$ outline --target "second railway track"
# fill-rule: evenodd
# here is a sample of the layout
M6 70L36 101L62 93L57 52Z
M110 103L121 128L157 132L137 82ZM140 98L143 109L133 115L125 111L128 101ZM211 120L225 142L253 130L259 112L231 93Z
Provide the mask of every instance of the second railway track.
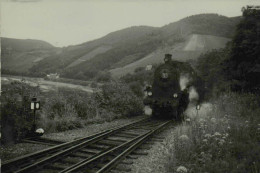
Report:
M58 173L81 172L107 172L112 169L124 158L157 132L168 125L171 121L167 121L147 119L143 119L141 120L127 125L102 132L87 138L83 138L71 144L67 143L55 146L52 150L48 149L8 162L2 165L2 172L26 172L53 173L60 172Z

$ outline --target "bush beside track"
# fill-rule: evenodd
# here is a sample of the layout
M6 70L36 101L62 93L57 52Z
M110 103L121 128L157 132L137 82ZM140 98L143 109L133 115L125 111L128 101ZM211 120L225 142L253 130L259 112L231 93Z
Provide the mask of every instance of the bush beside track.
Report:
M7 133L12 133L15 139L18 140L25 136L24 132L31 129L33 121L32 119L33 115L30 111L25 112L21 101L17 101L23 99L23 95L27 95L31 98L33 96L37 96L37 98L41 100L41 110L36 112L37 120L37 127L41 127L47 132L56 132L83 127L90 123L99 122L110 121L117 118L140 115L142 112L142 100L134 95L132 91L123 83L113 81L102 86L99 91L96 92L91 95L83 91L63 88L59 88L58 91L53 91L45 93L41 93L38 87L31 87L23 81L21 82L14 82L10 84L4 84L2 87L2 99L1 101L2 105L1 124L3 129L6 128L5 123L7 121L11 122L13 128ZM30 117L29 121L24 117Z

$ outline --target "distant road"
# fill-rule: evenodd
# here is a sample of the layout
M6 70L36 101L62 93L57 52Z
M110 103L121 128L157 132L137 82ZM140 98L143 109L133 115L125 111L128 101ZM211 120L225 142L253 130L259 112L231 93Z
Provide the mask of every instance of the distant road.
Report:
M8 76L2 76L1 79L3 83L7 82L16 81L21 81L22 78L24 78L26 83L31 84L29 85L35 86L39 85L41 90L44 91L56 90L57 89L61 87L62 89L63 87L66 88L77 89L85 91L91 93L93 93L94 89L87 86L77 85L68 83L56 82L44 80L43 78L32 78L26 77Z

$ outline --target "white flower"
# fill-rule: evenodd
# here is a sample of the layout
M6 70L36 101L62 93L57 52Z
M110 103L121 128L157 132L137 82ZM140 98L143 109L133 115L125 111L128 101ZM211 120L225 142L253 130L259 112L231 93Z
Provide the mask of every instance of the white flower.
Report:
M228 126L227 129L230 130L230 126Z
M181 135L179 138L179 140L184 141L188 141L189 139L190 138L186 135Z
M211 118L211 120L210 120L212 123L216 123L216 118Z
M206 138L210 138L212 136L210 134L206 134L205 137Z
M214 136L220 136L222 135L218 132L216 132L215 131Z
M187 173L188 172L187 168L184 167L184 166L180 166L178 167L176 172L179 173Z
M187 118L186 121L189 122L191 121L190 118Z
M246 119L245 123L249 123Z
M207 139L203 139L203 142L207 143L208 140Z

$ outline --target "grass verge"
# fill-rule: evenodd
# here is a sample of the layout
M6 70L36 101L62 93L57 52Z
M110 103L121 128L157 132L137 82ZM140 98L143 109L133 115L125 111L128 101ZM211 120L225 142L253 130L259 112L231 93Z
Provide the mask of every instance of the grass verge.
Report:
M167 162L166 166L169 172L200 172L221 173L225 172L234 173L250 172L255 173L260 172L260 121L260 107L254 95L242 94L229 94L223 95L209 103L203 104L200 111L197 113L194 107L187 110L186 113L187 118L185 122L176 129L175 138L175 144L170 154L169 152L169 162Z

